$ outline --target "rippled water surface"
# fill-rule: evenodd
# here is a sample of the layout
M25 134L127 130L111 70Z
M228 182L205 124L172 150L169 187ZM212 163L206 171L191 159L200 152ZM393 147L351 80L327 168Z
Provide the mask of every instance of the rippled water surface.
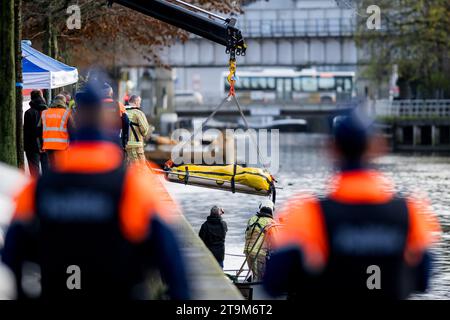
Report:
M450 188L450 157L426 155L398 154L382 157L377 162L378 166L395 181L398 191L420 191L426 193L431 201L433 209L438 215L443 231L441 241L434 249L436 261L436 265L430 291L426 294L415 297L421 299L450 299L450 229L450 199L448 195ZM278 191L276 206L280 207L293 194L300 191L305 191L321 193L332 171L331 166L324 148L326 144L326 137L317 135L297 134L283 134L280 138L280 171L275 175L283 189ZM169 184L168 188L181 205L187 218L197 232L214 204L224 207L226 212L224 217L229 227L226 243L226 253L240 255L242 252L246 222L256 211L260 197L240 194L233 194L226 192L173 184ZM225 269L238 269L244 258L227 255L225 262Z

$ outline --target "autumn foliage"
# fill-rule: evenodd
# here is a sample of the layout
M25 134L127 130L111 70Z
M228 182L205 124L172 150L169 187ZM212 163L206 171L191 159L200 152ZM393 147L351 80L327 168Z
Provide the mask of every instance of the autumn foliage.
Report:
M116 64L116 60L125 49L139 51L143 58L151 62L159 63L159 51L162 47L171 45L177 40L186 41L189 35L184 31L114 3L110 9L106 1L84 0L73 1L63 0L23 0L23 38L31 40L41 46L44 51L54 57L81 67L95 65L101 67L110 67ZM198 0L196 1L188 1L210 11L227 13L240 11L240 1L228 0ZM66 11L68 7L75 4L79 5L81 12L81 30L69 30L66 25L69 15Z

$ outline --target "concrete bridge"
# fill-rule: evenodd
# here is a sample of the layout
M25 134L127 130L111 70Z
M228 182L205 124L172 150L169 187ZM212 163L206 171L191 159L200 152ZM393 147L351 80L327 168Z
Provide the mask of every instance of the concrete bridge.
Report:
M248 43L247 56L238 58L238 73L246 69L259 70L271 67L297 69L308 67L326 71L356 71L359 54L353 39L356 20L353 10L339 8L334 0L278 0L266 1L258 0L245 6L244 13L238 17L238 23ZM175 91L195 91L201 93L206 103L216 103L223 94L222 73L227 70L228 57L225 53L225 48L210 41L192 35L186 43L177 43L168 48L161 48L160 59L174 68L170 71L160 68L155 68L136 51L126 55L126 60L120 62L122 66L123 78L133 84L133 91L141 92L148 115L156 114L151 110L165 105L164 110L173 110L173 97ZM124 96L126 86L124 82L119 95Z
M238 59L239 65L245 67L261 66L268 67L280 67L301 68L313 65L339 67L355 66L357 62L357 52L353 37L355 26L355 19L348 10L330 8L310 9L277 9L269 12L270 16L263 10L249 8L239 19L239 25L248 44L247 56ZM224 48L207 40L192 36L186 44L178 43L171 47L164 50L162 56L163 61L174 67L222 67L226 61Z

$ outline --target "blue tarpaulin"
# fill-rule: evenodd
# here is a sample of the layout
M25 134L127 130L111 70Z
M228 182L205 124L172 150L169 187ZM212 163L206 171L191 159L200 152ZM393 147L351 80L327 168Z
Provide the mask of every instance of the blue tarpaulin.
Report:
M68 66L46 55L31 47L30 41L23 40L22 43L22 57L23 79L23 89L53 89L75 83L78 81L78 70L74 67Z

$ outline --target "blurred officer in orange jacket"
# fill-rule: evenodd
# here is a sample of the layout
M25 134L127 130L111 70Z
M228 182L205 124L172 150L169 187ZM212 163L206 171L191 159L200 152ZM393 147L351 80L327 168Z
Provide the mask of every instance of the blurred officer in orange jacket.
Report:
M144 282L150 268L157 267L169 288L169 295L175 299L189 299L185 269L179 246L170 226L168 215L173 208L161 201L164 190L159 180L150 173L144 174L142 169L134 166L125 167L121 148L109 137L105 136L106 129L101 124L103 108L99 88L89 84L85 90L77 94L77 127L71 136L71 143L66 156L58 160L50 171L27 186L18 197L16 213L6 236L2 259L14 272L20 298L26 298L27 293L22 286L23 280L27 275L22 273L25 261L39 265L41 276L41 298L133 298L146 298L149 284Z
M284 224L276 239L276 251L268 262L264 284L267 291L273 295L285 293L292 299L310 298L351 299L402 299L407 297L413 292L426 290L429 278L431 265L430 247L434 240L433 231L439 231L439 224L424 201L409 197L404 197L396 193L392 183L379 171L370 167L369 163L383 144L381 136L376 134L374 127L355 115L336 117L333 127L333 149L337 162L339 171L331 180L329 193L322 198L300 194L289 201L279 215L280 222Z

